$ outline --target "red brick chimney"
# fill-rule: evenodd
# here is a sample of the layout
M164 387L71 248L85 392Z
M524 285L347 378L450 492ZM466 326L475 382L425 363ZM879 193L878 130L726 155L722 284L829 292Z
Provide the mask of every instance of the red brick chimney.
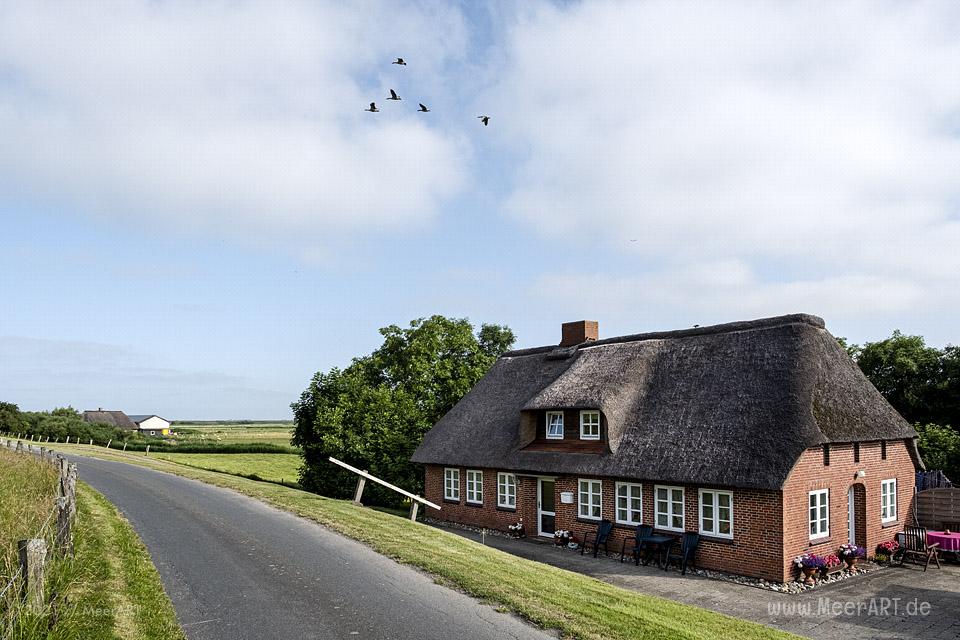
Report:
M559 346L564 347L576 345L589 341L594 341L598 339L598 321L581 320L583 321L570 322L562 324L562 339Z

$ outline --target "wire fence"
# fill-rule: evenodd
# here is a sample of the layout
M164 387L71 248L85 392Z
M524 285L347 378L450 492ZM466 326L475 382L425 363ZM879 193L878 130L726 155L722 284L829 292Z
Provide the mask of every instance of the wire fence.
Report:
M20 609L19 605L21 600L20 588L24 579L24 567L17 563L13 575L0 590L0 609L5 613L3 623L5 628L0 636L0 640L6 640L14 634ZM53 458L53 452L41 447L37 447L28 442L18 445L18 441L4 440L0 439L0 448L6 448L17 453L35 455L43 461L56 464L60 471L60 478L58 488L58 497L67 497L66 505L76 499L67 479L72 472L75 479L75 466L67 473L61 457ZM42 540L47 543L47 557L52 557L58 538L57 527L53 527L62 508L59 498L48 514L43 523L28 540Z

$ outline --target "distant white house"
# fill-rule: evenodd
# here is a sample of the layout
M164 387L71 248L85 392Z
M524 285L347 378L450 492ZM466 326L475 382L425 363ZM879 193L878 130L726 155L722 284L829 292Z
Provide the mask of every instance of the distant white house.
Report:
M170 430L170 421L156 415L129 415L130 420L136 424L137 428L141 433L145 433L153 436L158 435L168 435Z

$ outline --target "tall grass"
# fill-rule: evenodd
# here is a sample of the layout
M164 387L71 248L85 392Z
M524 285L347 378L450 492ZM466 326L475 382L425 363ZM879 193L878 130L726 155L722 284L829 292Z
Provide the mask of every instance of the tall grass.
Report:
M45 606L32 608L21 603L19 580L0 602L0 637L4 640L72 640L79 639L116 640L183 640L183 635L148 554L131 527L105 498L81 482L77 494L77 516L74 526L74 555L70 557L48 557L45 585ZM58 475L53 465L27 454L18 454L0 449L0 558L4 579L0 580L0 589L18 569L16 540L43 536L51 543L53 535L37 536L55 501Z

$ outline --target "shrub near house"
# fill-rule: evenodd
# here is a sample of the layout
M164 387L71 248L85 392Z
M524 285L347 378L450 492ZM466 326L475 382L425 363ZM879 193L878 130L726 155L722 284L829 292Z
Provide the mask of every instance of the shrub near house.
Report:
M599 340L596 322L566 323L560 346L506 352L466 396L431 429L411 459L426 466L426 498L444 505L439 518L506 530L522 517L529 535L551 536L560 527L581 535L603 518L615 521L615 546L641 522L674 537L691 530L702 535L697 558L699 566L779 581L795 578L794 558L802 554L832 555L843 542L870 548L891 537L909 511L918 459L914 431L874 388L818 318L803 314L707 327Z

